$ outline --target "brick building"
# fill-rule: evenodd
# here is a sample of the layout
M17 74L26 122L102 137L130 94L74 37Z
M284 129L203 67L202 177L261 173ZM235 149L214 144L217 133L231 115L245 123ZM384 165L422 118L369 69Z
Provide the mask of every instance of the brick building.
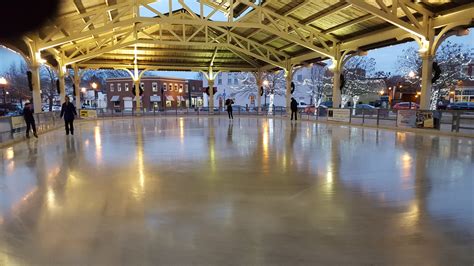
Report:
M161 77L143 77L141 80L141 85L143 89L143 93L141 98L142 106L145 110L154 110L169 108L169 109L184 108L195 106L202 106L203 92L203 85L201 80L191 80L175 78ZM135 102L133 92L133 88L134 84L132 78L111 78L106 80L106 89L108 109L130 110L135 107Z

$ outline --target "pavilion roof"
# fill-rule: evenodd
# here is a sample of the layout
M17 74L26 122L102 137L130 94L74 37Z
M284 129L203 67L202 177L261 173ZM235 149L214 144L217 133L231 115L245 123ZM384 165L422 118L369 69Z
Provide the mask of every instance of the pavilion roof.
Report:
M470 0L445 1L431 0L422 1L394 0L268 0L264 1L232 0L173 0L174 6L168 7L168 1L138 0L62 0L58 17L26 37L28 46L18 40L10 41L16 48L31 58L34 51L41 50L40 55L53 65L68 65L77 64L81 67L98 68L133 68L136 62L140 69L173 70L206 70L211 64L216 70L229 71L281 68L294 64L302 64L330 58L338 53L377 48L401 42L413 37L422 39L426 34L428 23L438 33L445 25L473 26L474 3ZM167 12L162 11L165 4Z

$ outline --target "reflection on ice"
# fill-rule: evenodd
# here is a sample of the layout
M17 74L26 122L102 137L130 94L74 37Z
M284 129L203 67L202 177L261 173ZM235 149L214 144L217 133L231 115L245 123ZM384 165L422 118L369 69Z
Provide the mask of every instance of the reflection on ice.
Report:
M300 121L296 123L275 118L269 119L242 118L241 119L201 118L138 118L78 124L77 134L68 138L60 131L54 131L33 140L2 150L3 159L0 166L0 264L111 264L225 264L231 261L236 264L295 264L295 259L302 264L368 264L471 264L474 227L473 191L474 153L471 140L354 127L326 125Z

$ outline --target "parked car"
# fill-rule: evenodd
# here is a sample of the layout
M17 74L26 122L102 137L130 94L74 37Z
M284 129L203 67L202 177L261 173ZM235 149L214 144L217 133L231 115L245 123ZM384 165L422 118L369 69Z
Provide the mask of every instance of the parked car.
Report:
M450 101L446 100L440 100L437 104L437 109L440 110L446 110L448 106L450 103Z
M449 110L474 110L474 102L456 102L448 105L447 108Z
M358 115L364 114L367 115L371 115L376 114L377 110L375 107L369 104L357 104L355 108L356 109L355 114Z
M208 112L209 111L209 107L201 107L199 111L204 112ZM219 111L219 108L217 107L215 107L213 108L215 112Z
M316 109L314 105L310 105L303 109L303 113L309 114L310 115L314 115ZM327 111L328 107L323 105L320 105L318 109L319 113L319 115L325 115Z
M393 107L393 109L400 110L410 110L410 109L414 110L419 109L420 106L416 103L412 102L402 102L395 104Z
M233 112L240 112L238 111L242 112L246 112L246 107L244 106L237 105L233 105L232 108Z
M333 102L331 101L325 101L327 102L323 102L319 105L322 106L329 108L333 108Z

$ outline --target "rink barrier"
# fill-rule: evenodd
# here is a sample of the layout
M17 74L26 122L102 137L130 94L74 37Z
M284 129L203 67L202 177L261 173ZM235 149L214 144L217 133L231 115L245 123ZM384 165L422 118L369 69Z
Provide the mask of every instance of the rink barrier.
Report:
M349 118L341 117L347 121L332 121L328 114L331 109L323 108L319 108L314 112L309 113L299 109L298 115L299 119L311 121L330 122L373 127L378 128L387 128L402 129L398 123L400 113L405 112L392 109L369 109L355 108L333 109L334 110L348 110ZM429 129L412 127L413 129L422 130L425 132L435 131L457 133L462 136L474 137L474 112L461 110L441 110L437 111L427 110L417 110L437 118L433 121L434 127ZM96 109L97 113L99 119L110 117L134 117L138 116L149 117L216 116L227 116L226 110L221 107L211 111L207 108L175 108L155 109L151 110L141 109L137 112L135 109L125 110L118 110ZM21 140L25 138L26 127L21 116L13 117L0 117L0 144L4 145L13 142ZM285 107L275 107L270 113L268 107L254 108L248 108L240 107L233 111L234 117L245 116L270 117L288 117ZM34 114L38 131L39 134L62 126L63 124L58 112L47 112L45 113Z
M0 144L4 145L10 143L22 140L26 138L26 125L23 116L12 116L10 117L0 117ZM37 133L41 134L64 125L63 121L59 117L59 112L46 112L34 114L35 122L37 129ZM29 136L33 136L32 131Z
M298 115L299 119L310 120L325 122L337 122L354 125L358 125L385 128L402 128L397 122L400 114L406 113L406 111L413 112L418 112L417 115L422 115L432 117L433 128L426 128L414 125L410 126L405 126L404 128L413 128L427 130L457 133L464 133L470 136L474 135L474 111L462 110L440 110L436 111L430 110L407 110L385 109L342 108L325 108L321 107L315 112L306 112L302 109L299 110ZM142 109L138 112L134 110L115 111L111 110L98 110L99 117L107 117L146 116L161 116L165 117L172 116L217 116L222 115L227 116L226 108L220 107L211 111L207 108L171 108L148 110ZM262 106L260 111L255 107L250 108L240 107L233 111L233 116L288 117L285 107L276 106L270 113L268 107ZM341 110L349 115L345 121L332 121L328 115L330 110ZM340 111L335 112L342 113Z

